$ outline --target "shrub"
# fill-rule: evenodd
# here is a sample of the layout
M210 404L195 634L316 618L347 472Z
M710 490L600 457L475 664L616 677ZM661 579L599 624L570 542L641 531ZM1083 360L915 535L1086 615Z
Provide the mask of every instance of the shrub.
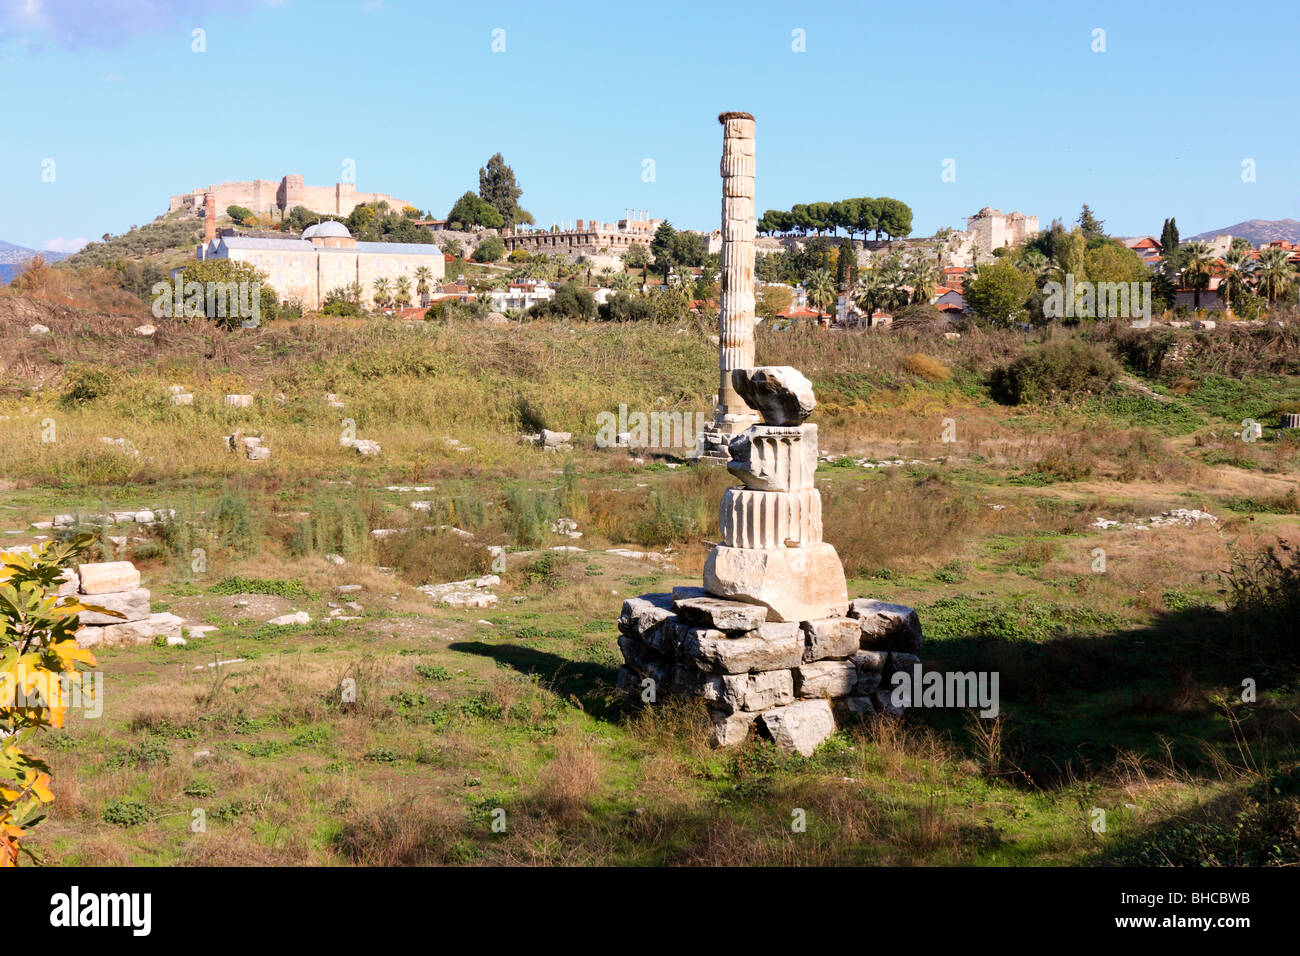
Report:
M998 400L1008 404L1043 403L1107 391L1119 374L1119 364L1101 347L1073 340L1065 342L1050 342L1028 351L1007 366L995 371L991 383L992 391Z
M495 262L505 256L505 249L503 241L497 236L488 236L475 249L472 257L476 262L485 263Z
M63 568L72 564L94 542L91 535L80 535L66 543L45 542L31 554L8 552L0 554L0 736L6 743L0 754L0 867L16 866L21 852L20 839L46 816L46 809L53 799L49 766L20 748L45 727L61 728L69 705L68 686L81 684L81 668L95 666L94 654L77 646L78 612L88 609L74 597L56 597ZM19 685L26 689L21 698L16 691Z
M930 382L939 382L948 381L952 376L952 371L942 360L920 353L913 353L903 358L903 365L906 371Z
M534 318L552 318L590 320L596 316L597 309L594 297L589 290L573 282L567 282L560 286L555 295L548 301L539 302L529 310L528 315Z
M108 373L95 368L79 368L69 373L65 390L61 400L65 406L78 406L87 404L106 395L110 390L111 379Z

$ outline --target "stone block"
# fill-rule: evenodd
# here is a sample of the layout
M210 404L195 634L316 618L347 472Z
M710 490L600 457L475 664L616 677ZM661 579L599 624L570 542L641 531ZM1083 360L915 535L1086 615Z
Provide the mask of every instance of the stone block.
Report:
M844 617L832 617L819 620L802 622L801 627L805 635L804 662L812 662L830 658L847 658L858 651L861 638L861 630L857 621Z
M142 588L132 590L106 593L96 597L85 595L83 603L94 605L111 612L117 612L119 616L92 611L87 611L79 613L79 622L85 625L109 625L142 620L150 616L150 590Z
M777 627L767 623L749 636L733 638L720 631L708 629L692 629L687 631L682 646L684 655L702 670L731 674L791 668L798 665L802 658L803 646L802 633L796 625L788 624Z
M719 747L735 746L744 742L760 715L752 712L737 711L729 713L715 712L711 713L712 737L713 745Z
M697 597L674 598L673 604L682 620L697 627L714 629L731 633L743 633L756 629L767 620L767 608L750 603L730 601L705 595Z
M80 578L76 570L69 568L62 570L60 578L60 583L56 593L59 597L75 595L79 591L80 585Z
M80 593L91 595L134 590L140 587L140 573L129 561L80 564L77 569L80 580Z
M836 727L830 702L824 699L814 700L802 700L783 707L778 707L762 712L760 717L767 732L779 750L789 753L796 752L806 757L811 757L817 746L833 734Z
M137 621L107 625L102 628L103 636L102 644L106 647L115 647L130 646L151 641L155 633L154 626L149 618Z
M79 647L85 648L89 648L101 645L103 641L103 634L104 628L99 626L83 626L76 631L75 638Z
M852 661L823 660L804 664L795 669L796 688L799 698L843 697L853 693L859 678L857 667Z
M914 653L920 650L923 640L922 628L915 610L909 607L875 600L857 599L850 604L848 616L859 620L862 631L861 648L872 650L895 650Z
M673 600L671 595L664 593L653 593L630 598L624 600L617 626L622 630L643 638L648 631L674 616Z
M825 542L808 547L771 549L745 549L717 546L709 553L704 570L704 584L707 591L719 597L765 605L770 621L793 622L809 621L841 615L847 602L847 587L843 569L834 547Z
M243 408L250 407L253 403L253 396L246 394L229 394L225 396L225 404L232 407Z

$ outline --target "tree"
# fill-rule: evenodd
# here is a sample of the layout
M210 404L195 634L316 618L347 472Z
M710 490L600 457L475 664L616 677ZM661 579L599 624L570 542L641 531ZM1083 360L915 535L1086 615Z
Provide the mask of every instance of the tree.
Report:
M252 225L256 223L256 215L249 209L245 207L237 205L231 205L227 207L226 213L230 218L241 225L246 226Z
M491 157L485 167L479 169L479 196L497 211L506 227L511 227L516 223L522 221L532 222L532 217L520 209L517 202L522 193L516 182L513 169L505 163L502 155L499 151Z
M786 285L763 285L758 288L756 307L756 314L770 320L774 318L779 314L791 308L793 300L793 291Z
M1227 312L1231 313L1233 300L1248 291L1248 273L1251 261L1246 252L1238 248L1230 248L1224 258L1224 264L1221 271L1222 280L1221 285L1224 292Z
M489 236L483 239L475 249L472 257L476 262L485 263L495 262L505 256L505 246L503 240L496 236Z
M223 329L238 329L246 319L255 318L260 322L274 319L278 311L278 298L276 292L267 282L267 274L249 263L220 257L186 263L181 273L182 299L176 302L174 282L155 285L156 303L167 317L208 318ZM192 282L202 286L202 292L197 294L190 292Z
M1104 222L1097 219L1086 202L1082 207L1077 223L1086 241L1106 236L1103 229Z
M675 256L677 248L676 237L676 231L671 225L669 221L665 220L658 227L650 244L650 251L653 257L655 267L660 271L665 282L676 264Z
M856 229L862 233L865 240L868 233L875 233L878 239L880 222L880 204L878 200L872 198L864 197L857 200L857 220Z
M20 748L45 729L62 727L71 703L69 691L79 691L83 699L94 691L82 684L82 672L97 663L91 651L79 647L76 640L80 612L106 610L80 601L75 596L58 596L64 570L95 543L94 535L82 534L65 543L45 542L28 554L15 551L0 554L0 738L4 745L0 750L0 867L17 866L21 855L33 856L20 842L45 816L53 797L50 768L44 761Z
M1191 242L1183 250L1183 272L1185 285L1194 292L1194 309L1200 309L1199 299L1201 292L1207 289L1216 265L1210 246L1203 242Z
M410 293L411 285L410 278L404 274L397 276L394 285L394 304L399 308L403 308L410 305Z
M382 309L388 307L390 303L391 287L391 280L386 277L380 277L373 280L372 284L373 294L372 298L374 303L377 307Z
M887 197L876 200L879 204L879 217L877 225L878 231L883 233L891 240L908 236L912 229L912 211L910 207L898 200Z
M979 267L977 278L968 284L965 293L966 302L975 312L988 321L1001 324L1011 325L1024 307L1034 287L1034 279L1008 259L1000 259Z
M926 304L934 294L938 284L938 269L928 260L918 258L913 260L905 269L905 284L912 287L911 300L913 304Z
M1179 235L1175 219L1171 217L1164 220L1160 238L1162 256L1168 256L1179 248Z
M835 284L829 271L822 269L817 269L810 274L805 284L806 286L809 304L818 310L819 317L834 307L836 300Z
M505 219L494 206L472 192L467 191L457 201L447 216L449 229L462 230L474 226L489 228L502 228Z
M431 268L422 265L415 268L414 273L416 280L416 292L420 299L420 306L428 306L430 283L433 278Z
M676 233L674 237L672 254L674 262L679 266L698 267L703 265L707 254L707 246L702 235L696 232L688 231L681 231Z
M1279 296L1285 295L1296 278L1296 274L1289 262L1287 252L1277 247L1270 247L1262 250L1258 261L1257 278L1257 287L1263 291L1271 307Z
M651 303L641 298L632 296L620 291L608 297L605 303L598 307L598 318L603 321L652 321L655 317L655 311Z
M845 292L853 285L858 269L856 252L851 239L846 238L841 241L837 251L835 280L837 288Z
M642 243L632 243L625 251L622 257L625 268L632 269L645 269L649 263L649 255L646 245Z
M566 282L557 289L556 293L550 300L539 302L528 311L529 316L535 318L562 318L584 320L590 320L596 316L597 310L595 300L590 291L574 282Z

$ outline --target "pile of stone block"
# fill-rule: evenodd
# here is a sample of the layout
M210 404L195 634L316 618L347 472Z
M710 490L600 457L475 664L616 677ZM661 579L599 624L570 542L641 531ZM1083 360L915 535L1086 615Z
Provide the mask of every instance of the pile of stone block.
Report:
M913 608L863 598L849 603L843 615L796 623L771 621L764 606L715 598L700 588L677 588L670 594L650 594L625 600L619 620L619 645L625 661L618 675L618 689L633 703L652 704L669 694L703 698L710 714L715 744L726 747L742 742L752 729L782 749L808 755L843 722L875 713L897 714L901 711L891 700L890 676L897 671L911 672L922 643L922 628Z
M170 643L183 643L182 629L183 619L171 613L152 613L150 591L142 586L140 572L128 561L80 564L76 569L64 571L59 595L75 595L80 603L117 613L109 614L98 611L85 611L78 616L81 625L76 634L78 645L84 647L117 647L151 642L160 635Z

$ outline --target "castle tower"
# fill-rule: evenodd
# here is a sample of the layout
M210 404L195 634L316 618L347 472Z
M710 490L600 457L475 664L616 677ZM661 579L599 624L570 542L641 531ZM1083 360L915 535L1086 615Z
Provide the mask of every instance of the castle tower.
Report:
M718 117L724 128L723 151L720 168L722 179L722 246L721 305L719 319L719 390L712 423L704 428L701 459L721 463L730 459L729 440L757 421L758 417L739 395L733 384L732 371L754 367L754 281L756 224L754 214L755 152L755 123L751 113L725 112Z

